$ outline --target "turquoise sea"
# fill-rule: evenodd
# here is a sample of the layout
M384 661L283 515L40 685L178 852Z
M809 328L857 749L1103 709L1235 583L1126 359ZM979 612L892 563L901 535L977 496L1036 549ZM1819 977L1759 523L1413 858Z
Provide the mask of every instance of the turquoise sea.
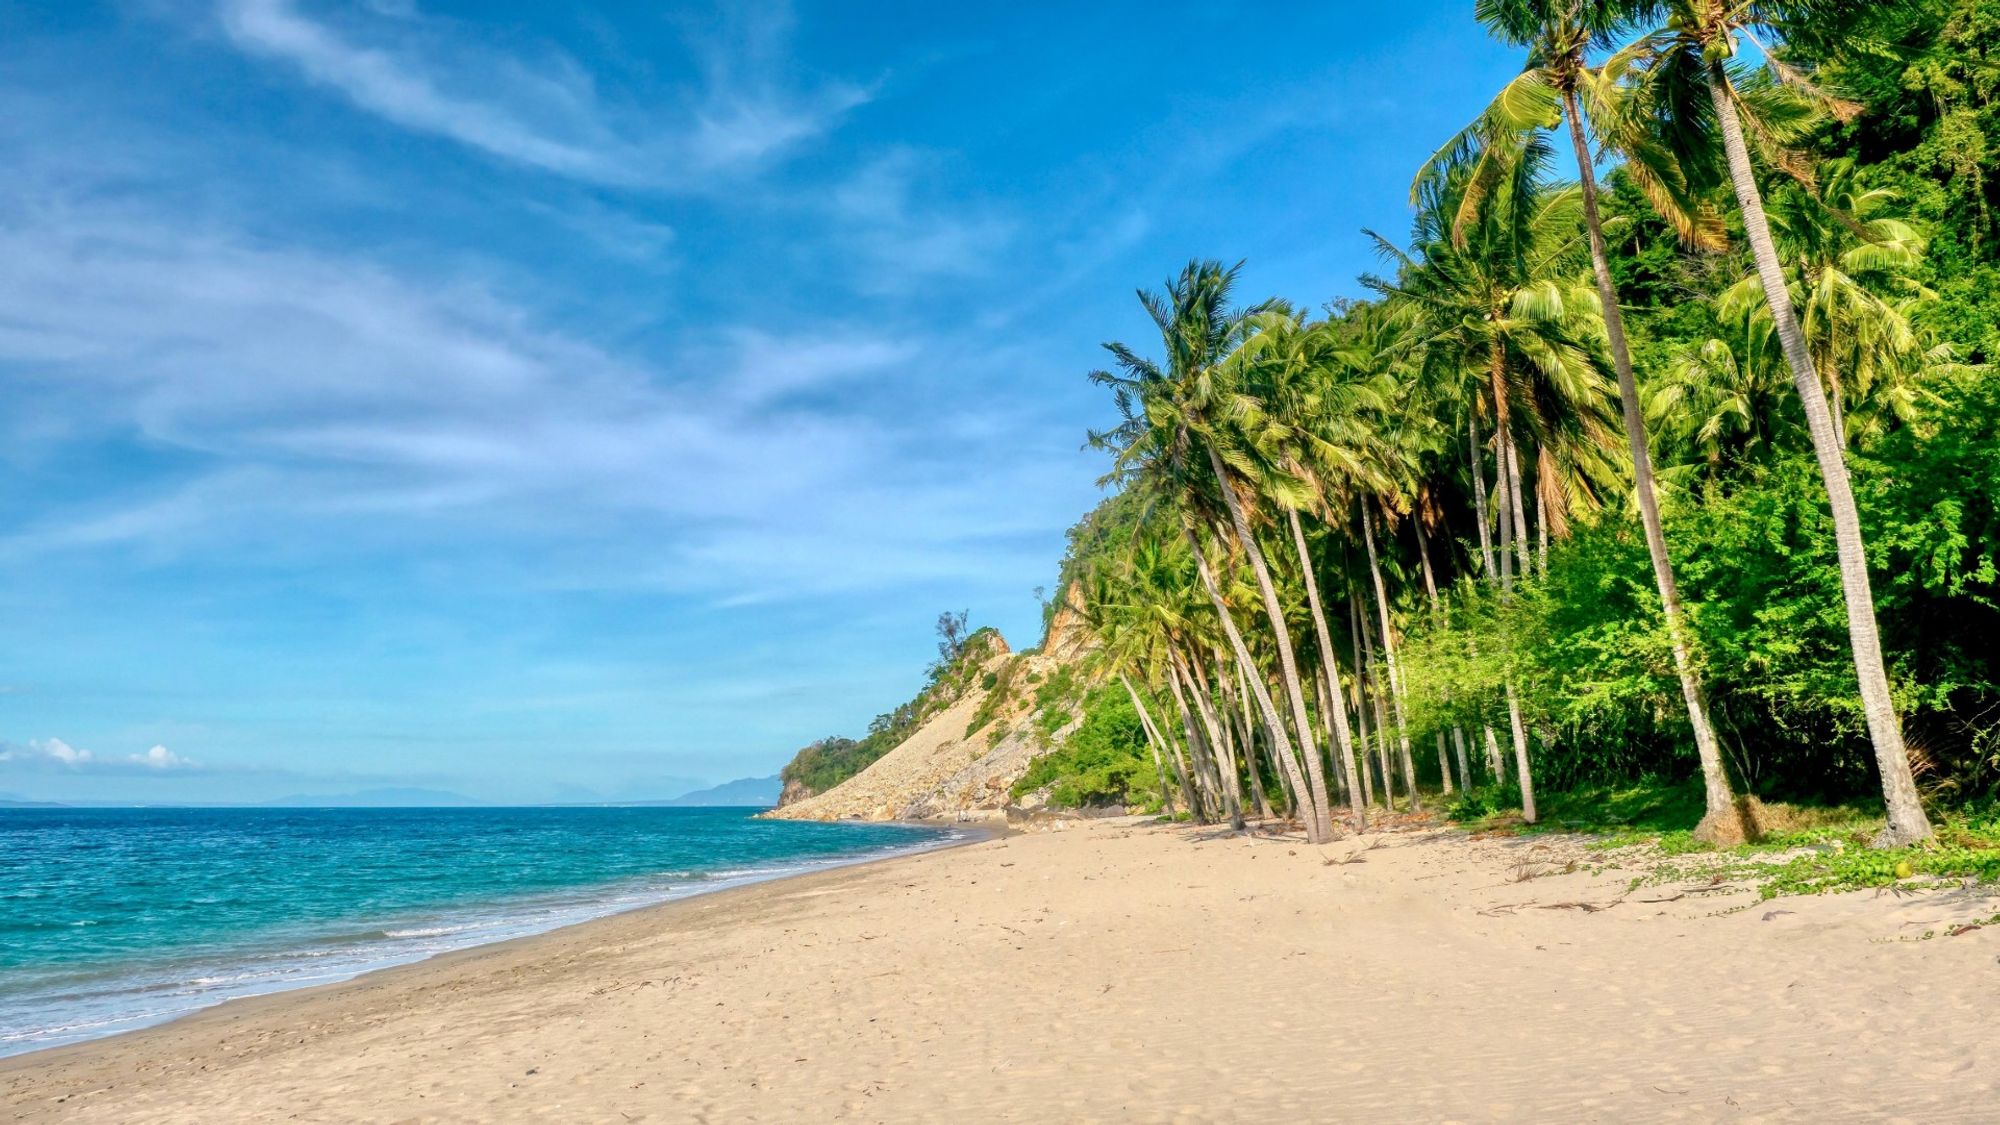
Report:
M760 821L743 809L608 808L461 809L0 809L0 1056L151 1025L228 999L339 980L374 969L709 890L951 842L954 832L920 827Z

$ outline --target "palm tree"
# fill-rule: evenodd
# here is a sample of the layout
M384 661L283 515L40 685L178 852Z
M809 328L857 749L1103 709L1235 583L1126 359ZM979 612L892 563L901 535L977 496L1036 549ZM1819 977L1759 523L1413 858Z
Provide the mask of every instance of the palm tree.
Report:
M1888 189L1860 186L1851 162L1839 159L1821 167L1816 188L1781 184L1769 202L1768 217L1815 367L1827 390L1834 429L1846 443L1859 420L1868 429L1880 429L1884 419L1868 409L1876 398L1892 417L1907 420L1921 396L1920 380L1956 368L1950 347L1926 340L1917 320L1918 310L1938 297L1917 279L1924 262L1925 240L1898 214L1897 195ZM1769 323L1770 309L1754 272L1722 295L1717 310L1724 320L1758 318ZM1860 414L1850 409L1849 383Z
M1249 432L1245 445L1261 455L1258 471L1265 490L1285 512L1327 683L1327 698L1336 701L1342 697L1340 670L1300 512L1311 507L1325 516L1331 483L1363 472L1366 460L1362 449L1369 439L1368 414L1385 406L1380 381L1348 362L1330 322L1312 323L1287 309L1273 309L1255 318L1254 330L1232 357L1244 408L1238 411L1237 429ZM1320 709L1338 754L1355 831L1366 830L1366 816L1352 738L1344 707L1329 702Z
M1739 842L1747 832L1708 713L1704 689L1692 659L1678 589L1666 543L1642 407L1604 237L1590 136L1592 132L1625 155L1629 172L1693 240L1714 244L1714 225L1687 201L1685 181L1659 147L1631 128L1617 84L1587 61L1591 48L1606 46L1627 20L1632 5L1624 0L1477 0L1476 16L1498 38L1529 51L1525 68L1478 119L1435 156L1419 177L1446 175L1459 163L1473 166L1454 231L1459 236L1485 193L1476 188L1503 175L1507 164L1519 160L1528 138L1563 120L1577 163L1581 204L1604 333L1616 375L1636 500L1674 661L1703 776L1706 813L1695 835L1714 842Z
M1532 570L1518 439L1525 433L1539 439L1538 489L1545 525L1574 499L1591 502L1589 478L1602 475L1601 450L1610 437L1603 415L1609 399L1591 338L1602 331L1568 272L1579 248L1578 193L1545 183L1546 147L1530 136L1516 149L1495 184L1481 185L1471 164L1425 182L1411 254L1376 236L1377 247L1400 268L1395 281L1367 276L1363 282L1389 298L1413 304L1433 379L1469 381L1490 396L1499 482L1498 586L1511 590L1516 558L1523 575ZM1526 734L1511 685L1506 694L1526 817L1534 819ZM1485 203L1468 212L1462 204L1467 193L1484 192Z
M1141 477L1174 502L1200 578L1236 658L1241 662L1295 791L1306 798L1306 832L1309 843L1326 843L1332 834L1324 779L1285 618L1265 556L1250 526L1243 492L1249 482L1231 469L1223 454L1243 469L1249 461L1232 435L1224 414L1236 405L1223 381L1222 361L1241 340L1247 314L1228 305L1239 268L1197 260L1168 282L1165 294L1141 292L1140 299L1161 335L1166 358L1165 368L1119 343L1106 344L1120 370L1092 372L1092 380L1114 388L1123 422L1111 432L1091 435L1092 444L1117 451L1113 478ZM1287 727L1225 599L1200 540L1206 534L1233 545L1253 571L1270 627L1294 726ZM1301 778L1295 744L1307 766Z
M1645 412L1669 442L1715 466L1745 460L1772 446L1781 413L1783 395L1790 394L1781 356L1772 340L1768 315L1744 324L1732 325L1729 339L1711 338L1674 354L1663 379L1651 385L1645 401Z
M1667 133L1679 139L1690 167L1699 167L1704 150L1718 137L1761 286L1798 395L1829 502L1860 697L1884 791L1888 825L1876 842L1883 846L1913 843L1932 834L1921 804L1886 673L1860 521L1845 460L1845 444L1834 423L1806 334L1799 321L1766 213L1750 146L1752 137L1765 161L1794 176L1809 175L1797 154L1786 149L1787 123L1764 110L1730 71L1744 35L1754 41L1784 87L1770 105L1792 111L1809 102L1846 114L1853 108L1826 96L1783 61L1781 46L1788 38L1815 37L1836 48L1844 19L1865 8L1880 12L1902 0L1651 0L1640 10L1661 25L1630 50L1648 104Z
M1108 671L1116 675L1135 709L1157 770L1163 812L1173 814L1173 797L1168 785L1165 758L1176 757L1179 786L1190 815L1199 814L1186 770L1178 765L1178 748L1161 732L1144 697L1131 680L1132 673L1145 677L1148 669L1157 666L1163 635L1156 625L1158 609L1145 603L1148 584L1132 572L1144 573L1146 568L1128 563L1122 576L1100 569L1087 574L1081 602L1085 619L1096 638ZM1136 544L1135 554L1157 550L1150 544Z

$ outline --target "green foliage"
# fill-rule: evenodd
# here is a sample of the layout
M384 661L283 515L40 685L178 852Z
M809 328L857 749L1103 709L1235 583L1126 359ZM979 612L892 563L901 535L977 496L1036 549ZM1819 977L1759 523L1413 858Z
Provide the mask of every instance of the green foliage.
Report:
M1009 660L996 671L984 674L979 682L987 693L968 725L965 735L968 739L989 724L1011 697L1013 677L1020 661L1016 658Z
M1110 344L1116 370L1091 376L1114 392L1120 425L1091 439L1116 455L1108 479L1125 486L1073 528L1058 588L1079 590L1109 662L1158 699L1175 660L1204 666L1222 644L1216 602L1243 635L1249 676L1281 689L1276 639L1246 556L1260 549L1305 679L1326 659L1305 604L1309 576L1328 607L1334 660L1380 685L1390 680L1381 629L1365 654L1348 617L1376 614L1370 557L1379 552L1411 744L1465 732L1476 762L1495 727L1513 774L1509 699L1517 701L1545 823L1658 838L1669 851L1690 850L1704 803L1676 654L1634 500L1607 320L1594 288L1577 196L1547 132L1551 105L1530 69L1423 170L1408 248L1376 238L1391 275L1362 279L1378 300L1333 302L1316 321L1277 301L1241 306L1234 268L1198 261L1141 300L1161 334L1158 359ZM1683 13L1767 32L1732 72L1780 262L1810 354L1839 412L1892 693L1924 799L1940 811L2000 796L2000 378L1986 364L2000 357L2000 184L2000 0L1918 0L1877 6L1685 5ZM1705 73L1667 60L1648 78L1592 70L1607 54L1602 43L1580 48L1592 130L1619 167L1603 178L1602 219L1685 620L1683 655L1700 682L1733 786L1742 793L1845 811L1814 831L1845 832L1883 787L1861 704L1828 490L1716 144L1704 83L1635 87ZM1518 450L1530 549L1508 584L1487 573L1479 544L1502 533L1494 469L1507 444ZM1564 77L1562 52L1593 37L1548 35L1553 6L1486 7L1481 12L1552 81ZM1456 798L1461 820L1499 823L1521 798L1480 768L1481 784ZM1038 687L1033 722L1044 738L1077 711L1055 684ZM1653 45L1679 53L1736 41L1682 21ZM1815 102L1761 66L1775 58L1855 105ZM1363 551L1358 514L1376 512L1377 544Z
M895 742L884 739L876 739L871 735L870 739L860 741L834 736L819 740L801 749L780 771L781 779L788 784L796 783L811 793L824 792L862 770L893 748Z
M1011 791L1014 798L1052 784L1050 803L1062 808L1122 804L1139 805L1150 810L1157 808L1157 777L1139 718L1121 688L1112 685L1092 691L1082 702L1083 722L1057 749L1035 760Z
M1943 815L1934 839L1905 848L1875 849L1867 845L1884 824L1880 813L1850 806L1769 808L1764 815L1777 826L1758 842L1721 851L1693 839L1692 830L1705 812L1699 781L1646 780L1615 786L1585 786L1552 796L1538 825L1526 826L1504 814L1518 803L1518 794L1482 789L1460 796L1448 814L1468 830L1522 833L1565 831L1595 835L1602 850L1649 843L1667 856L1704 856L1696 869L1668 864L1654 880L1712 873L1753 883L1763 897L1887 887L1914 880L1920 884L1934 878L2000 880L2000 809L1986 805Z
M1034 715L1033 726L1041 746L1047 747L1052 744L1056 732L1073 720L1074 716L1071 707L1078 702L1082 693L1081 677L1076 667L1064 663L1037 686L1034 698Z
M1691 839L1691 832L1706 812L1699 780L1643 778L1617 785L1585 785L1550 794L1542 800L1542 814L1537 825L1523 826L1496 816L1519 807L1519 789L1479 788L1460 798L1448 815L1472 830L1489 830L1506 827L1516 831L1550 831L1577 832L1605 837L1615 843L1673 837Z
M1784 452L1672 498L1666 528L1714 718L1738 776L1756 793L1838 799L1867 794L1875 784L1858 702L1831 524L1816 464L1803 452ZM1454 592L1450 627L1426 617L1415 622L1404 649L1413 725L1421 736L1450 723L1498 722L1498 699L1511 677L1535 726L1537 775L1551 788L1693 772L1695 764L1644 543L1632 518L1606 518L1580 527L1552 550L1547 573L1504 601L1488 587L1466 583ZM2000 779L2000 599L2000 376L1985 370L1962 373L1935 386L1936 399L1914 420L1852 458L1895 696L1912 743L1923 753L1930 784L1965 798L1992 794Z
M1066 664L1058 667L1049 677L1038 684L1034 699L1035 708L1039 711L1057 706L1073 697L1079 690L1077 669L1071 665Z
M1957 815L1944 819L1935 838L1910 847L1880 850L1863 847L1866 838L1857 833L1841 838L1793 842L1817 844L1809 853L1766 867L1761 892L1766 899L1780 895L1889 887L1911 880L1949 879L2000 880L2000 817L1989 813L1982 816Z

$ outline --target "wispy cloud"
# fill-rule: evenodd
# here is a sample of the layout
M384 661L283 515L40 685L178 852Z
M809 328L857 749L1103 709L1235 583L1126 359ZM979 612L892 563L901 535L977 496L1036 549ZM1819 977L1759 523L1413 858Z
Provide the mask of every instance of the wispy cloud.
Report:
M787 88L765 64L785 22L779 12L756 16L755 57L734 60L725 53L745 46L728 40L705 45L704 88L681 106L619 106L601 96L591 75L566 56L553 52L536 62L453 39L449 25L424 19L413 3L372 4L370 14L315 18L293 0L221 0L217 17L230 42L248 54L280 63L365 110L406 129L449 139L504 160L583 180L631 186L699 186L704 179L762 164L832 128L847 112L868 98L862 87L833 81L805 91Z
M878 293L904 293L942 277L972 278L994 272L996 258L1014 235L1014 224L996 215L960 204L949 207L922 202L918 188L935 170L927 156L903 148L870 161L833 191L830 202L840 244L864 266L857 276L863 290Z
M650 585L729 598L868 588L992 569L980 541L1010 524L1008 494L1041 494L1073 468L1018 456L1004 434L961 432L892 389L931 385L944 358L936 341L840 322L715 329L666 356L632 356L553 328L473 275L422 276L363 259L275 247L233 232L122 211L63 206L0 221L0 305L0 359L35 416L81 443L140 434L151 448L183 452L197 471L96 495L15 530L0 546L12 555L129 546L152 552L215 551L276 542L357 542L400 521L404 534L623 543L622 552L576 580Z

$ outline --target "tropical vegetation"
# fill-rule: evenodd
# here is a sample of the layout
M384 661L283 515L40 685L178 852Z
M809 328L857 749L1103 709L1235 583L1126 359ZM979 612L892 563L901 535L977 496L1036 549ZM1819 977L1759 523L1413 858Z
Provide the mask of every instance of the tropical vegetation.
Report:
M1289 816L1313 843L1433 804L1526 825L1608 787L1700 792L1690 840L1734 847L1773 830L1765 801L1861 803L1879 811L1873 844L1941 848L1934 827L2000 796L2000 380L2000 246L1989 177L2000 136L2000 3L1993 0L1477 0L1473 15L1522 56L1522 71L1412 176L1412 228L1400 238L1371 234L1383 265L1349 298L1312 310L1242 292L1242 266L1197 259L1139 298L1151 327L1145 340L1105 345L1115 423L1088 438L1109 455L1108 498L1073 531L1058 590L1081 606L1100 643L1083 747L1039 762L1034 781L1080 800L1129 800L1208 822Z

